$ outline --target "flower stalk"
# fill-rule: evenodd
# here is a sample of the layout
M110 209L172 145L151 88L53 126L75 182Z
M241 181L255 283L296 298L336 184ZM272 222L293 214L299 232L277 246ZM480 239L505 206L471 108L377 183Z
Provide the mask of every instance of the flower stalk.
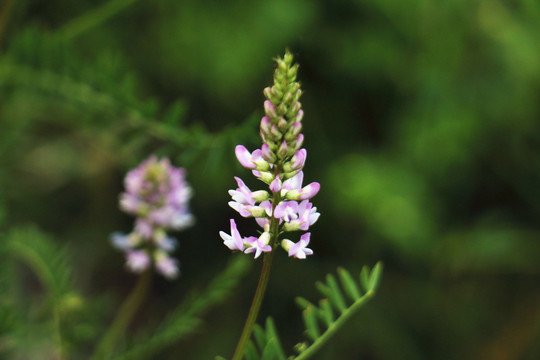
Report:
M258 283L246 321L234 354L231 360L241 360L248 342L253 331L254 327L270 277L272 265L275 253L276 252L272 251L265 254L263 258L263 263Z
M131 322L134 316L146 298L150 285L152 276L152 272L148 269L141 274L135 286L122 305L111 325L96 348L96 350L92 359L97 360L106 358L113 351L118 340L124 335L125 331Z

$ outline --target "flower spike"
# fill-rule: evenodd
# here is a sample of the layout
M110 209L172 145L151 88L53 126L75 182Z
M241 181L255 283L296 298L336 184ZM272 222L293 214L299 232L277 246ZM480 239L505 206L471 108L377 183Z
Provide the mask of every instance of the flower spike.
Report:
M240 164L245 168L252 170L253 175L267 185L264 190L252 191L240 178L234 177L239 188L228 191L232 198L229 205L243 217L254 217L257 223L264 231L258 238L253 236L242 238L239 234L233 219L231 222L231 235L221 231L220 235L228 249L252 253L256 259L264 252L270 252L280 243L279 236L285 232L308 230L318 219L320 215L310 201L320 190L320 183L314 182L302 187L304 175L303 171L307 156L307 150L303 148L304 136L301 132L304 114L299 100L302 93L300 85L296 80L298 65L293 64L293 57L288 51L283 58L276 59L277 65L274 75L274 85L264 89L264 115L260 122L260 135L263 142L260 148L250 152L244 145L236 145L235 154ZM297 244L288 239L281 241L282 247L286 249L291 257L302 259L314 252L307 247L310 237L310 232L301 236ZM127 201L126 207L134 206Z
M188 203L192 193L191 189L185 179L185 169L173 167L167 158L158 159L156 156L152 155L137 167L128 172L124 181L126 191L120 196L120 209L136 217L134 230L131 234L112 233L111 240L113 246L124 252L126 257L126 267L133 272L139 273L154 265L157 272L169 279L174 279L178 274L178 261L168 255L176 248L177 241L166 234L166 230L182 230L192 225L194 221L193 217L189 210Z

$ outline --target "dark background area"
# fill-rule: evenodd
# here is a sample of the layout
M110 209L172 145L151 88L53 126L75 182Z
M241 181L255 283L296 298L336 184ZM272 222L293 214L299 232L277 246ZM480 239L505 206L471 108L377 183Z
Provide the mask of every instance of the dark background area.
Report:
M305 142L308 153L304 180L321 182L321 192L312 200L322 216L311 229L311 247L316 253L304 261L289 259L283 251L278 254L260 318L274 317L286 350L302 339L303 323L293 299L299 294L315 302L319 296L312 284L341 265L357 275L363 265L384 261L385 270L378 295L333 338L315 359L468 359L491 360L540 359L540 35L540 3L532 0L432 1L371 0L355 1L199 1L145 0L1 1L0 8L0 224L3 233L15 227L33 225L68 247L75 287L95 304L84 309L106 323L137 277L125 271L122 255L108 244L112 231L130 231L133 219L119 211L118 198L125 173L152 153L170 157L174 165L186 168L194 193L191 205L197 225L178 234L182 277L172 282L156 277L149 300L138 315L132 330L159 322L193 288L209 282L234 255L223 244L218 234L234 216L243 235L255 234L256 226L252 219L240 219L229 206L227 190L236 186L232 176L241 176L253 190L261 186L235 159L234 146L241 143L251 150L261 145L257 125L263 113L263 88L272 82L273 59L289 48L300 65ZM208 312L199 331L168 347L156 359L207 359L232 353L248 310L261 263L260 258L228 299ZM25 267L17 267L18 292L2 294L16 303L41 293L35 278ZM47 336L36 331L28 341ZM74 351L73 359L86 357Z

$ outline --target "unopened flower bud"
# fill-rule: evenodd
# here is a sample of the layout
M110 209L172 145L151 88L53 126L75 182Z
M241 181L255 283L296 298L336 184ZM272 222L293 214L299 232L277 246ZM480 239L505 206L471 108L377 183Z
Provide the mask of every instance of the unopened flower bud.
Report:
M277 87L275 86L272 87L272 92L274 96L274 98L278 98L277 99L275 102L272 103L278 103L283 96L283 91Z
M282 102L282 104L281 102L277 108L277 112L281 115L287 114L289 109L286 103Z
M264 103L265 112L268 117L273 118L277 117L276 109L274 105L268 100L267 99Z
M276 74L281 73L283 71L287 70L287 62L285 58L282 60L283 59L278 59L277 61L278 69L282 71L277 71ZM289 62L290 64L290 61Z
M275 84L273 85L279 88L283 88L284 85L282 85L284 80L285 80L285 75L284 73L280 71L276 71L274 75L274 78Z
M282 134L279 130L277 125L275 124L274 124L271 126L270 133L274 138L274 139L278 139L281 138Z
M273 181L274 177L272 173L271 172L263 171L255 171L254 169L253 173L255 176L265 183L269 184Z
M269 187L272 192L275 193L280 191L282 186L282 183L279 177L279 175L276 175L275 179L272 181Z
M296 79L297 72L298 68L298 66L299 65L295 64L288 70L287 75L290 81L295 81Z
M276 159L276 157L275 155L270 148L270 147L267 142L262 145L261 151L262 149L262 155L263 159L271 163L274 163Z
M268 133L270 130L271 121L268 116L264 116L261 118L260 127L261 131L265 132L263 133Z
M290 103L292 103L294 97L292 93L291 92L287 92L283 98L283 102Z
M295 140L298 136L300 133L302 129L302 123L297 121L292 124L285 135L285 140L290 141Z
M267 191L263 190L259 190L251 193L251 196L255 201L260 202L265 201L270 199L270 195Z
M304 139L304 135L303 134L299 134L296 140L296 141L293 142L293 147L295 151L299 150L302 147Z
M299 101L300 98L303 92L299 89L295 92L293 93L295 93L294 100L295 101Z
M290 84L288 89L291 93L296 94L300 89L300 83L296 82L294 82Z
M288 110L286 114L289 119L292 119L296 117L298 112L301 108L301 103L297 101L296 101Z
M283 62L290 65L292 63L293 59L293 55L287 50L285 54L284 55Z
M289 172L295 170L299 170L303 168L307 155L307 151L304 149L299 149L294 155L291 160L284 165L283 168L284 171Z
M276 150L277 152L278 144L275 142L271 141L267 141L266 144L268 144L270 151L275 154Z
M301 122L303 118L304 114L303 110L301 109L297 112L296 119L294 119L298 122Z
M281 117L278 122L277 126L281 133L285 132L288 125L288 122L282 117Z
M263 91L263 93L268 100L272 97L272 88L270 87L266 87Z
M297 175L300 170L292 170L294 171L285 172L282 174L282 178L284 181L289 179Z
M277 154L278 157L283 159L283 158L287 156L288 148L287 143L284 139L278 149Z

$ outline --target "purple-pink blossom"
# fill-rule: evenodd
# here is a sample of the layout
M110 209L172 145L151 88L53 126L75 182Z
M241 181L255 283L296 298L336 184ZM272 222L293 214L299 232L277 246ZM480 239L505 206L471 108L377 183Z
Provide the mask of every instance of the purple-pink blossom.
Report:
M247 244L248 244L248 248L244 251L246 254L250 253L254 253L254 258L258 258L263 252L268 252L272 250L272 248L269 244L270 239L270 235L268 232L264 232L259 238L253 237L249 237L245 239Z
M224 245L228 247L231 250L236 250L243 251L245 247L244 246L244 241L239 232L236 224L234 219L230 219L230 223L231 233L230 235L222 231L219 233L221 237L224 241Z
M151 265L151 261L150 257L146 251L142 250L128 250L126 254L127 259L126 266L132 271L136 273L140 273L147 269Z
M166 252L159 252L155 255L155 259L154 259L157 272L159 273L168 279L173 279L177 277L179 273L179 269L178 260L169 256Z
M299 242L295 243L285 238L282 242L282 246L288 253L289 257L294 257L300 259L305 259L307 255L312 255L313 253L312 249L306 247L310 241L310 237L311 233L306 233L302 235Z
M178 272L178 261L168 256L175 249L177 241L166 235L166 230L181 230L193 224L193 217L189 209L189 203L192 193L190 186L186 182L184 169L174 167L167 158L158 159L154 154L138 166L128 172L124 181L125 191L120 197L120 208L130 214L136 216L134 231L130 235L113 234L112 241L115 246L126 253L127 267L134 272L140 272L154 264L157 271L166 277L171 279L175 277Z

